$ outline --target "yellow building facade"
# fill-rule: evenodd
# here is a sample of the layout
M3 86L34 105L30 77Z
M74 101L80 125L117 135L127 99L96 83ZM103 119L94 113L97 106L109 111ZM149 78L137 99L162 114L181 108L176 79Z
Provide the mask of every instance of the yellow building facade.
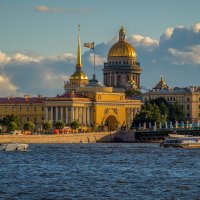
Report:
M16 115L19 117L19 121L21 125L21 129L25 122L30 121L34 123L35 125L36 130L41 129L43 123L45 119L45 109L44 98L40 96L36 97L31 97L28 95L23 96L25 97L15 97L11 96L11 97L0 98L0 119L2 119L11 114Z

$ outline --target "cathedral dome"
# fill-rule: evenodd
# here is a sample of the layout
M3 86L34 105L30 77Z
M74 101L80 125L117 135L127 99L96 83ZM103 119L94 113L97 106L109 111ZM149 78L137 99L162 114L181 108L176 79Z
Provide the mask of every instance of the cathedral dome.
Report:
M133 59L136 60L137 54L136 56L136 52L134 48L134 47L125 40L125 31L123 27L122 26L119 32L119 41L113 45L110 49L108 53L108 58L115 57L128 57Z

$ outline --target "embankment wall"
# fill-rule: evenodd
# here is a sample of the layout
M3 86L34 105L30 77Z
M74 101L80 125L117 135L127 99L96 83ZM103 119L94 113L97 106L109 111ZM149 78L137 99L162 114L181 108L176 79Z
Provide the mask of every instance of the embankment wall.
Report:
M87 143L106 142L112 142L115 132L93 132L91 133L79 133L69 134L49 135L0 135L0 143L8 143L12 142L21 143L30 143L28 144L35 143L80 143Z

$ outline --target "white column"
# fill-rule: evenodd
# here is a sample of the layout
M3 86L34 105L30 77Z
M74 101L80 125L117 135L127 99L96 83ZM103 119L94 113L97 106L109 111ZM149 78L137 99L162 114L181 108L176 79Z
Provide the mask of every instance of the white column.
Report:
M78 118L79 124L82 124L83 122L83 115L82 117L83 111L82 107L79 107L78 112Z
M65 121L67 125L68 123L68 107L66 107L66 118Z
M90 120L90 107L88 107L87 110L87 125L91 125Z
M74 120L74 109L76 108L72 107L71 108L71 122L75 121Z
M58 107L56 107L56 123L58 120Z
M63 122L63 107L61 107L61 119Z
M73 108L75 109L75 120L78 120L78 107Z
M46 107L46 121L48 121L48 107Z
M53 115L53 107L51 107L51 122L53 123L54 122Z
M83 115L82 116L83 120L83 124L86 125L86 121L87 117L86 108L84 106L83 111Z

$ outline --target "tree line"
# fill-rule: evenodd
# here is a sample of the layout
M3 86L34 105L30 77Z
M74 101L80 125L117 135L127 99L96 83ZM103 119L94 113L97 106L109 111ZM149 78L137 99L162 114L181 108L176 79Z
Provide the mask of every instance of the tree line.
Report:
M23 129L25 131L33 131L35 127L33 122L29 121L25 122L22 127L20 124L19 119L17 115L11 114L12 115L8 115L5 117L6 118L0 119L0 125L1 125L6 128L6 131L10 133L16 130ZM47 121L42 124L42 129L46 132L48 133L52 128L52 123L49 121ZM60 120L56 122L54 126L55 129L62 129L67 125L61 120ZM79 124L78 121L74 121L70 123L70 127L74 130L75 130L79 128Z
M174 104L170 104L162 97L159 98L147 101L144 105L142 105L140 112L136 114L136 115L132 123L132 128L139 127L139 125L144 125L145 122L148 127L149 125L150 124L157 124L161 123L170 122L173 124L175 124L177 122L184 122L186 121L185 114L181 105L176 102Z

